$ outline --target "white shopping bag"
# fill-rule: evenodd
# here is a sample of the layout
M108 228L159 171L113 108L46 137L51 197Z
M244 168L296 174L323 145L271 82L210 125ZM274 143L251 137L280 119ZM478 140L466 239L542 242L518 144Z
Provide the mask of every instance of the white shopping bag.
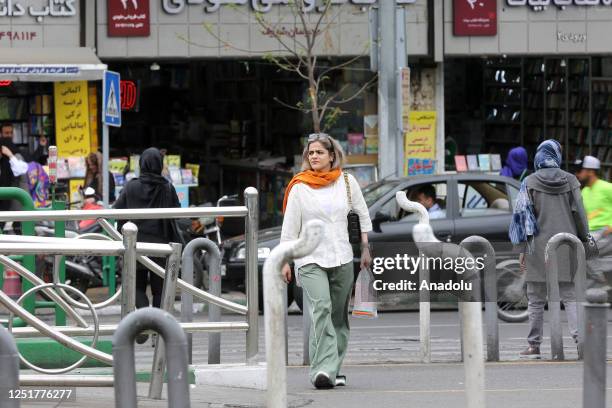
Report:
M374 279L370 270L366 268L362 268L356 281L354 303L352 314L353 317L366 318L377 318L377 293L373 286Z

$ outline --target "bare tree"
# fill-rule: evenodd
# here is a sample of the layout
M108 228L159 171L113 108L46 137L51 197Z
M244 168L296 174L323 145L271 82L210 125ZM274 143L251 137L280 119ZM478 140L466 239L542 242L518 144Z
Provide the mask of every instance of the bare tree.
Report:
M327 129L343 112L341 106L355 99L377 81L376 75L356 90L349 88L351 84L344 84L338 89L330 90L329 88L333 74L349 67L364 55L369 45L365 43L363 53L338 64L326 65L321 64L317 55L318 48L330 30L330 26L342 10L342 5L332 16L332 0L319 0L320 4L316 5L314 0L289 0L287 4L293 17L292 28L288 31L286 22L273 23L267 19L265 13L254 11L255 20L262 30L262 34L275 39L281 47L281 51L261 51L263 58L283 70L294 73L308 82L307 100L294 103L273 98L279 103L286 107L311 115L314 132L318 133ZM220 42L223 46L245 52L254 53L254 51L241 49L235 46L215 33L210 25L205 25L206 30ZM319 13L313 12L314 7Z

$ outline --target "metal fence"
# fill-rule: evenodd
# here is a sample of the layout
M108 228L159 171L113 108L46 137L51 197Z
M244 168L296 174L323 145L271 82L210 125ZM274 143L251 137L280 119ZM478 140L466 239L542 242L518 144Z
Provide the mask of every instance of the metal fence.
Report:
M46 336L75 351L109 365L113 364L113 356L76 341L71 337L90 335L95 337L114 334L119 325L98 325L96 312L121 298L121 313L123 318L135 309L135 274L137 261L164 279L163 308L169 311L173 303L175 288L180 287L182 296L195 297L214 305L211 309L220 315L219 307L246 316L246 322L182 322L181 327L187 333L201 332L218 333L224 331L246 331L246 364L256 364L258 350L258 289L257 250L258 216L258 192L253 188L247 188L244 193L246 206L123 210L29 211L0 212L0 221L59 221L96 219L113 241L86 239L0 235L0 264L13 268L24 279L35 285L29 295L35 291L42 291L72 318L76 321L77 326L49 326L0 290L0 301L11 313L27 322L31 327L10 327L15 338ZM127 220L184 218L195 218L204 216L244 217L246 226L246 269L247 307L221 298L220 287L209 293L178 277L181 259L181 246L177 244L159 244L137 243L137 227L129 222L124 225L121 233L106 219ZM83 301L74 300L66 291L76 291L57 281L57 271L54 267L54 283L47 284L23 266L7 257L16 254L30 255L37 254L55 255L56 267L62 256L82 254L95 255L123 256L123 272L121 288L110 298L98 304L93 304L82 294ZM161 340L156 348L151 386L149 395L158 398L161 394L162 373L165 361ZM112 386L112 381L76 375L72 381L62 377L62 383ZM47 375L34 375L28 378L29 383L35 383L39 385L54 384L61 380ZM90 310L95 319L91 327L77 312L77 308ZM165 269L151 260L149 256L169 258ZM44 374L50 372L36 368Z

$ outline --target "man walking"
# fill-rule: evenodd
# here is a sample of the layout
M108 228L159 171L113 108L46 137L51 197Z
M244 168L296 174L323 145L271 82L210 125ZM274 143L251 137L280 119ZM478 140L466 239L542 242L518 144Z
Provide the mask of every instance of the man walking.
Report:
M612 263L609 259L607 262L602 258L612 256L612 183L607 182L599 178L599 173L601 166L600 160L592 156L586 156L582 162L582 168L577 172L577 177L583 187L582 194L584 205L587 215L590 232L596 241L599 251L599 257L588 261L588 266L594 278L601 283L606 283L604 272L612 272Z

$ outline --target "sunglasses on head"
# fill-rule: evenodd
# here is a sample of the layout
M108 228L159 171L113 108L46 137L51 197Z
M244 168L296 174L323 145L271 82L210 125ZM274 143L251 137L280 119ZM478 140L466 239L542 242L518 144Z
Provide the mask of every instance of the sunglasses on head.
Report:
M308 142L312 142L317 140L321 140L324 139L329 140L330 136L324 133L313 133L308 135Z

